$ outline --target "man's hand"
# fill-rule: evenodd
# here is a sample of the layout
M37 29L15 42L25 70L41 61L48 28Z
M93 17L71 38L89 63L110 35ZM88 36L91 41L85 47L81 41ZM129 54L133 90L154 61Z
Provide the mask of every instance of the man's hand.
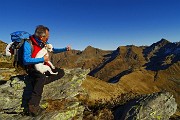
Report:
M48 62L49 61L49 57L48 54L45 54L44 57L44 62Z
M71 50L71 46L67 45L69 46L66 47L68 52L69 51Z

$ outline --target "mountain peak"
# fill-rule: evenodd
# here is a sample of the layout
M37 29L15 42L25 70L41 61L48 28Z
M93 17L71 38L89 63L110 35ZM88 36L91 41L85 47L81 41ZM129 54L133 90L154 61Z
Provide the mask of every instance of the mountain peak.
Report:
M92 53L96 51L98 49L91 46L87 46L84 50L83 53Z
M171 43L166 39L162 38L161 40L156 43L165 43L163 44Z
M93 47L89 45L89 46L86 47L84 51L93 49L97 49Z
M167 40L163 38L161 40L157 42L152 44L150 47L150 48L154 50L155 48L157 50L158 49L168 44L168 43L172 43Z

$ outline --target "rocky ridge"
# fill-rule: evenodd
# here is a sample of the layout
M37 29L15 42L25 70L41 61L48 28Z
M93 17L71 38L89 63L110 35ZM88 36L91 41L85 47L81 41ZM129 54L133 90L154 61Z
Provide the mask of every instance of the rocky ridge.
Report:
M180 44L179 42L173 43L165 39L161 39L161 40L149 46L133 46L135 45L120 46L115 50L107 50L109 51L99 49L97 48L93 48L92 46L88 46L85 50L81 51L76 51L76 50L65 52L66 53L54 54L52 56L52 61L56 66L66 68L77 68L90 69L90 71L89 75L93 76L100 79L109 82L114 81L118 81L122 78L121 77L132 72L137 69L146 68L146 70L158 71L168 69L168 67L172 65L180 60Z

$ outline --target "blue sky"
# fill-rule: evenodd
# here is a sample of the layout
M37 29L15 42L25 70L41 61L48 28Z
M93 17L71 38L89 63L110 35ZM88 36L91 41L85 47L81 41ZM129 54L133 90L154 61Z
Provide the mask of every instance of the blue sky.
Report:
M0 39L7 43L11 43L10 37L10 33L17 31L26 31L33 34L36 26L41 24L49 27L50 31L50 37L49 42L53 44L57 48L61 48L66 46L71 45L73 49L80 50L84 50L88 45L105 50L115 50L117 47L127 45L150 45L158 41L162 38L167 39L172 42L176 42L180 41L180 0L0 0Z

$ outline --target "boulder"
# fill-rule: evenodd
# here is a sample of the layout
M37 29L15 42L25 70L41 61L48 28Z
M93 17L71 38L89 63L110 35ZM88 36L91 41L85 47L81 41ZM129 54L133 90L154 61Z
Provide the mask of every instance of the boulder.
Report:
M134 119L141 120L169 120L170 116L172 116L176 111L177 107L177 103L176 103L174 98L173 95L168 92L158 92L160 93L155 93L143 96L139 98L131 100L123 106L120 107L115 110L114 114L115 116L115 120L136 120Z
M78 68L74 69L65 70L65 76L62 78L46 85L45 86L43 92L42 98L40 104L41 107L46 108L46 111L45 111L40 115L34 118L33 119L36 120L48 120L46 119L57 120L77 119L81 120L83 117L83 113L85 106L81 105L81 101L78 100L76 96L80 94L82 94L87 95L84 91L81 86L83 80L85 80L89 70L84 70ZM24 114L27 109L27 104L32 92L31 78L28 77L30 76L15 76L5 83L0 85L0 120L10 120L8 119L15 120L32 120L32 119L32 117L24 115Z

